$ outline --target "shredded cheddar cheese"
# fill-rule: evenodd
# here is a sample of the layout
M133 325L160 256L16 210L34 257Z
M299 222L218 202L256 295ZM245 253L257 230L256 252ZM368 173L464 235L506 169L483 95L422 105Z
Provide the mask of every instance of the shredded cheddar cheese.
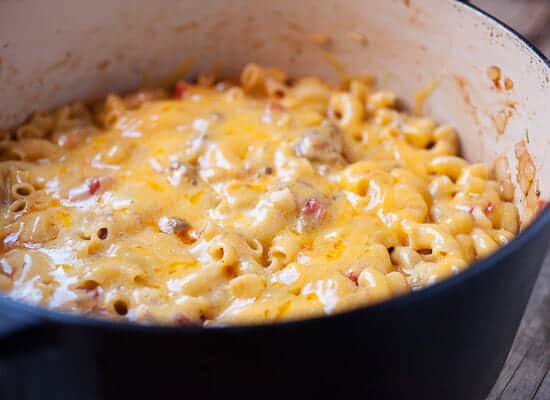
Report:
M370 81L346 77L346 90L341 90L309 76L289 85L285 73L251 64L244 69L240 85L199 78L197 84L177 83L174 97L154 88L123 96L113 95L96 105L74 104L49 113L37 113L2 141L1 182L0 288L14 299L62 310L147 323L241 324L304 318L337 312L380 301L431 285L466 268L475 259L486 256L510 240L518 230L517 209L501 197L502 189L483 164L470 164L457 155L458 145L453 129L424 118L395 110L396 95L375 89Z

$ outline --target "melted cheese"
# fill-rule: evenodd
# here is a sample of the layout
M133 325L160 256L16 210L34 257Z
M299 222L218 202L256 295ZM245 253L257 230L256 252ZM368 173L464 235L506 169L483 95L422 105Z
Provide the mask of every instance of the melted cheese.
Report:
M127 100L111 96L90 121L59 129L59 119L41 133L42 141L56 144L55 152L38 157L22 154L23 162L2 161L5 191L2 209L3 245L0 261L0 285L15 299L58 309L145 322L170 323L254 323L327 314L379 301L427 286L463 269L469 263L511 239L517 224L513 206L500 198L498 184L487 179L487 168L479 164L471 165L456 156L456 139L450 127L436 127L433 121L394 111L391 93L375 91L365 83L353 81L346 95L311 77L289 87L279 75L264 71L263 84L234 87L185 86L181 98L150 99L129 108ZM268 92L270 79L283 86L284 94ZM13 159L25 137L9 143ZM32 194L26 194L17 184L30 183ZM39 124L35 116L19 133ZM100 125L108 111L116 116ZM48 116L61 119L58 112Z

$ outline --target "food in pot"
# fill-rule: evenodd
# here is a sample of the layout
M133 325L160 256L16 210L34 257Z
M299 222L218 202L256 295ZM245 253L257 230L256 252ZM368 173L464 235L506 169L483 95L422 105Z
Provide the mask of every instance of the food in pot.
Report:
M172 93L157 88L122 96L112 94L98 104L75 103L50 112L34 113L24 125L5 132L1 144L1 220L0 288L15 299L60 310L148 323L211 324L257 323L319 316L381 301L432 285L457 273L511 240L518 230L518 214L514 205L503 197L501 183L491 179L487 164L470 164L458 156L459 143L453 128L398 110L394 93L375 89L369 80L355 79L338 88L311 76L291 82L282 71L249 64L244 68L239 84L200 76L196 84L179 82Z

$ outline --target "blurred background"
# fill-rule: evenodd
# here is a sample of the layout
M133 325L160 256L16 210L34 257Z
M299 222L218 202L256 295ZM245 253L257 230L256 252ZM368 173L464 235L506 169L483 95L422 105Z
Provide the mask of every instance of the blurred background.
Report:
M526 399L541 400L550 400L550 258L548 256L540 274L521 326L502 372L489 397L492 400L522 400ZM501 20L527 38L550 58L550 0L471 0L470 2Z
M533 42L550 57L550 0L471 0L472 3L483 9L503 21Z

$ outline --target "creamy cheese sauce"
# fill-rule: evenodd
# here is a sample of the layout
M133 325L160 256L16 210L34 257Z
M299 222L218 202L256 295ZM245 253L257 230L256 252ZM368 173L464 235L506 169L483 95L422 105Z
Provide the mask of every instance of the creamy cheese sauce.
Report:
M466 268L475 259L486 256L517 234L518 220L516 208L502 198L500 185L490 179L487 165L470 164L457 156L458 144L454 129L396 110L394 93L374 89L368 82L357 79L344 88L334 88L316 78L305 78L288 85L285 73L251 64L244 69L240 85L200 77L196 85L179 82L172 97L160 90L148 90L125 96L112 95L96 105L73 104L50 113L36 113L24 126L5 132L1 144L1 221L0 288L14 299L62 310L143 322L187 324L255 323L328 314L379 301L431 285Z

